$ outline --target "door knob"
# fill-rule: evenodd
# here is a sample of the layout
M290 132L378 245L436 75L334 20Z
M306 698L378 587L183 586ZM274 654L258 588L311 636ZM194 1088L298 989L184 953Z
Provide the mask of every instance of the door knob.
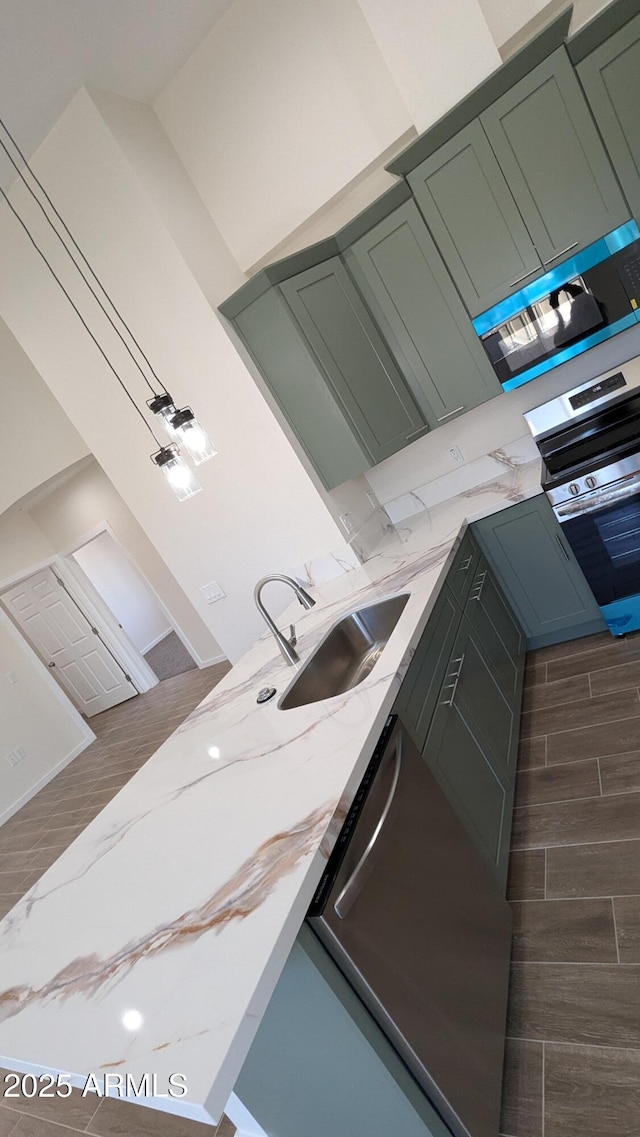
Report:
M56 665L54 661L52 661L48 663L49 668L55 668Z

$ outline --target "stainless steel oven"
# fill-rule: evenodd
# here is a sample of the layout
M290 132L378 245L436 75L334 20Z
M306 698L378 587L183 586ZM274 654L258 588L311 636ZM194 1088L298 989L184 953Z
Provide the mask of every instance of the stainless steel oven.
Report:
M585 384L527 413L525 417L543 458L543 486L565 535L592 590L612 635L640 629L640 377L628 380L621 371L595 383Z

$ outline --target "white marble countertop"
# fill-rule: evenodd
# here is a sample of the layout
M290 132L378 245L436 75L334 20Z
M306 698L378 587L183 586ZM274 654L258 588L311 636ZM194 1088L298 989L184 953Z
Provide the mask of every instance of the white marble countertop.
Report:
M0 1065L24 1072L62 1072L81 1088L90 1074L156 1075L156 1090L140 1102L204 1122L220 1117L313 894L336 832L369 760L436 597L462 524L540 493L540 462L510 463L504 475L433 508L390 537L366 564L315 590L316 607L304 613L296 602L288 614L296 623L302 662L336 618L365 602L404 591L411 596L377 665L361 685L339 697L288 711L278 710L277 700L257 706L256 695L264 685L276 686L279 698L294 677L270 635L264 635L0 923ZM166 1098L169 1074L186 1075L187 1096Z

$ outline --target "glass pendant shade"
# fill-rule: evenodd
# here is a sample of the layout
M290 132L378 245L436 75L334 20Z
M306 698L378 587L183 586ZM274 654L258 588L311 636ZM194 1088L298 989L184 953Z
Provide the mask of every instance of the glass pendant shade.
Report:
M176 433L176 441L187 450L194 463L198 465L216 455L217 451L213 445L209 437L196 418L190 408L184 408L173 416L172 425Z
M199 492L202 488L194 473L180 455L176 444L161 448L157 453L151 456L153 461L161 471L179 501L185 500Z
M146 402L152 413L160 419L165 430L172 442L176 442L178 439L172 420L178 412L171 395L167 393L155 396Z

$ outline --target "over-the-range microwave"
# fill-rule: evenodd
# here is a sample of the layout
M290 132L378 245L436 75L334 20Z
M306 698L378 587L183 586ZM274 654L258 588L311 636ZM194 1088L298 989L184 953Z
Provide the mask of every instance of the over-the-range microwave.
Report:
M640 231L635 221L630 221L594 243L474 319L473 326L505 391L515 389L640 321Z

